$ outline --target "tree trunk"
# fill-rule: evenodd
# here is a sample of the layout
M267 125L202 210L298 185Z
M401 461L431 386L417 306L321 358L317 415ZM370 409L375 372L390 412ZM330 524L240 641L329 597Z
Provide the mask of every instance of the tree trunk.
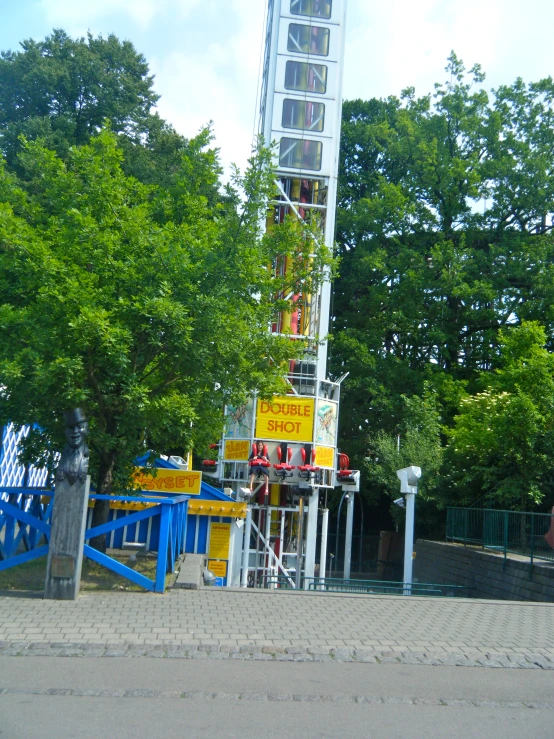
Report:
M109 495L111 492L112 480L115 460L111 455L108 459L101 461L100 466L97 490L98 494ZM92 522L93 527L107 523L109 514L109 510L110 500L96 500L93 511ZM106 534L102 534L94 537L90 540L91 547L101 552L105 553L106 549Z

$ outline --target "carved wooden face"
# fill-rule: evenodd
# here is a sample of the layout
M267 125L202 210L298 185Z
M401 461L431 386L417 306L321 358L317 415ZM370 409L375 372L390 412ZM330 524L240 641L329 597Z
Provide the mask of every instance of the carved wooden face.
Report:
M66 427L66 436L68 444L71 448L76 449L85 443L86 438L88 435L88 424L86 421L70 426Z

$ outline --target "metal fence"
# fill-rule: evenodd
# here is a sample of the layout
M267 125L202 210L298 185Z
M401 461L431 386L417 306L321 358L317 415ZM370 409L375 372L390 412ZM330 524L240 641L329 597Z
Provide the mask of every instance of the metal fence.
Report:
M380 538L379 534L353 534L352 538L351 559L351 571L359 573L370 573L375 571L377 566ZM341 531L338 537L329 528L327 563L327 573L342 573L344 566L344 560L345 538L344 532ZM317 557L315 562L319 563L319 558Z
M446 597L472 597L473 588L466 586L414 582L414 583L395 582L375 580L359 580L336 578L309 578L307 584L308 590L313 591L374 594Z
M446 541L456 542L478 546L501 553L506 557L508 553L530 558L530 564L535 559L539 560L554 561L554 518L553 514L484 509L447 507Z

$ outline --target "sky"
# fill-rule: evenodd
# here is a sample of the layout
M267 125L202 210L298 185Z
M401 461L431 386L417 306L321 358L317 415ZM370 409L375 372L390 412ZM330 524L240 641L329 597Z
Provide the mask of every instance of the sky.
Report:
M192 136L211 120L224 167L232 162L243 168L250 153L257 124L257 102L266 0L72 0L0 0L0 50L17 50L20 41L29 38L41 40L55 28L62 28L73 37L80 37L90 31L93 35L115 33L119 38L129 40L144 55L155 78L155 91L161 95L157 111L183 135ZM550 0L368 0L348 0L343 97L347 99L396 96L406 87L415 87L417 96L432 93L434 84L445 79L444 67L448 56L453 49L468 67L480 62L486 74L485 86L489 89L513 82L518 76L528 83L554 74L554 3Z

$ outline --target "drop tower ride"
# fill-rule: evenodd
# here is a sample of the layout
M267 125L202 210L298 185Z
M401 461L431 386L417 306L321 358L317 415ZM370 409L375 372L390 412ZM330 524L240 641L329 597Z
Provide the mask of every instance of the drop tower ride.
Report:
M292 294L278 296L287 303L270 330L303 341L306 347L300 360L290 361L287 394L267 401L255 397L241 408L226 408L227 426L212 474L249 503L242 546L240 583L244 586L274 587L283 584L289 587L307 587L316 572L316 552L320 530L318 576L326 576L328 510L319 508L322 492L338 485L354 491L359 488L359 472L348 470L348 459L337 453L340 383L327 378L327 336L329 329L331 284L327 274L316 294ZM291 217L306 222L317 240L322 240L333 251L340 135L346 0L269 0L261 96L259 131L266 145L271 145L274 157L276 196L270 205L267 227ZM255 441L262 441L268 458L269 494L265 495L265 477L256 482L252 498L244 491L250 472L248 461ZM290 267L285 257L274 266L285 276ZM204 471L210 473L208 460Z

